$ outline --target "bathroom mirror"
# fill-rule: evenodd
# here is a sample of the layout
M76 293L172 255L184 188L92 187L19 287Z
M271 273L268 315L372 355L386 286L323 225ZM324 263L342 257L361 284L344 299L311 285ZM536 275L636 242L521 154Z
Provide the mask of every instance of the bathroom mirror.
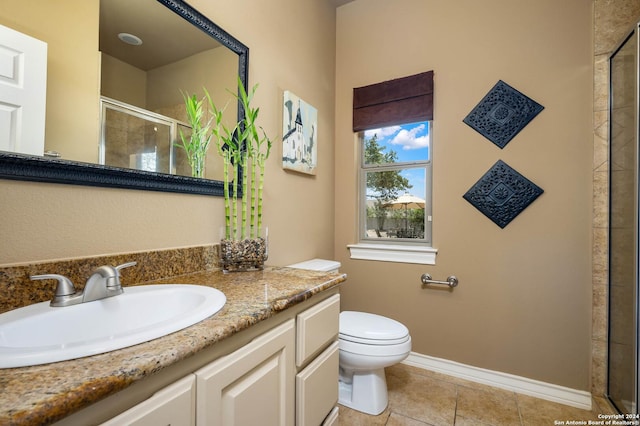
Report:
M199 194L223 196L223 183L218 180L197 178L97 164L90 160L67 157L55 158L44 156L34 156L0 151L0 178L8 179L110 187ZM204 34L237 56L237 66L233 66L231 80L227 76L224 81L236 81L238 75L246 88L248 84L248 48L199 12L181 0L138 0L136 4L144 4L147 10L141 10L138 21L144 21L161 28L172 37L164 41L163 51L169 51L169 42L179 47L191 46L195 42L186 42L185 36L173 29L175 24L189 22L187 26L198 34ZM86 3L77 3L73 0L69 2L51 2L47 6L57 10L48 12L51 17L48 21L60 21L54 16L63 16L65 20L83 26L81 17L74 18L79 12L78 6L85 7ZM24 25L16 24L5 17L13 15L14 11L0 7L0 24L9 26L26 33ZM192 93L207 84L194 79L193 84L186 88L182 82L174 91L185 90ZM171 24L160 24L152 7L161 9L165 16L178 21ZM98 140L74 140L68 137L74 144L97 149ZM33 26L42 25L47 13L39 11L42 17L34 16L26 21L33 21ZM49 44L49 64L57 60L55 45ZM116 54L100 57L96 51L96 65L110 61ZM226 111L236 110L239 117L243 112L240 104L229 104ZM112 80L123 80L122 76L114 77L101 76L102 86ZM68 90L80 90L71 81L62 96L74 94ZM134 85L114 90L127 94L131 94ZM47 115L47 124L62 125L61 120L50 120ZM36 28L31 35L39 39L42 32ZM98 100L100 93L90 93L87 97ZM129 1L107 0L123 3L128 8L133 4ZM206 75L210 68L204 65L199 72ZM93 59L84 54L83 61L91 64ZM93 122L87 124L98 127L98 116ZM209 152L213 156L217 156L212 145ZM166 91L156 91L154 95L163 95ZM48 89L48 97L57 95ZM77 56L81 55L80 39ZM98 34L92 34L94 40L98 39ZM73 152L68 148L64 148L64 152ZM95 104L95 111L99 111L99 106ZM116 57L116 62L125 60ZM50 69L49 79L53 77ZM135 15L130 9L129 15ZM132 102L129 98L123 102ZM96 127L95 135L100 131ZM66 122L67 126L75 124ZM49 149L45 143L45 151Z

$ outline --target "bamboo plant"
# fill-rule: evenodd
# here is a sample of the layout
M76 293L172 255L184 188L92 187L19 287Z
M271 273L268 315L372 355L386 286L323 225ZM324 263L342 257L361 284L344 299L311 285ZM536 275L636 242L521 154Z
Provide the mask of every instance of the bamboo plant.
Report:
M219 153L223 161L225 212L225 239L231 240L257 239L263 225L262 220L264 180L266 161L269 156L272 145L272 141L268 138L263 128L257 124L259 113L259 108L250 106L258 86L257 83L250 91L246 90L240 78L238 78L238 94L232 93L242 105L245 116L240 118L236 126L230 129L222 123L223 110L218 109L209 94L205 89L213 122L211 129ZM242 181L242 188L238 186L240 168L243 172ZM237 205L241 189L240 207Z
M186 110L187 120L192 130L188 138L180 129L180 143L175 144L184 149L187 156L187 160L191 168L192 177L204 178L206 156L212 137L210 131L212 118L205 122L204 98L198 99L196 95L191 95L182 92Z

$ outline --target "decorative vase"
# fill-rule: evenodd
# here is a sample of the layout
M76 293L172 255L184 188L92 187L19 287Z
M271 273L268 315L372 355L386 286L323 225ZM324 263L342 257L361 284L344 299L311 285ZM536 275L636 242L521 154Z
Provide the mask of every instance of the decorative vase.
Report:
M250 238L227 239L225 236L225 229L221 228L220 253L220 263L223 273L261 270L264 268L264 264L268 257L268 228L265 227L260 229L256 237Z

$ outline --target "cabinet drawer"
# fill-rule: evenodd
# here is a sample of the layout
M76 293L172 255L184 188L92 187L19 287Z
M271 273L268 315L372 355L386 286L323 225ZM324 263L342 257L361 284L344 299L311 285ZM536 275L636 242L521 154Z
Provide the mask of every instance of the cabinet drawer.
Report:
M191 374L186 377L170 385L156 393L148 399L106 422L101 425L105 426L119 426L123 425L140 426L173 425L171 426L195 425L195 376Z
M302 371L296 375L296 426L319 426L336 405L338 400L338 381L339 359L338 342L334 342Z
M303 365L336 338L339 332L340 299L338 294L337 294L297 315L297 330L296 365L299 367Z

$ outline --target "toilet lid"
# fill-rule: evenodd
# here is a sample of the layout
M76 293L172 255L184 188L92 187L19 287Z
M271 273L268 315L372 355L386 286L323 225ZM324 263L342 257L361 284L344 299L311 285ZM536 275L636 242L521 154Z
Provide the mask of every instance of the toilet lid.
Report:
M409 331L402 323L386 317L369 313L350 311L344 311L340 313L339 330L340 338L357 342L373 344L392 344L406 341L409 335Z

